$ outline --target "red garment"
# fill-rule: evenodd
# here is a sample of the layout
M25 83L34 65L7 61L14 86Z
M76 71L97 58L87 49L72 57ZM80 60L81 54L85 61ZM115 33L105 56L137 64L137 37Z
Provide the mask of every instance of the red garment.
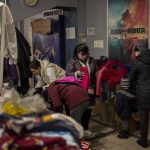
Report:
M80 67L80 71L84 72L86 74L82 76L82 87L87 90L88 90L89 86L90 79L90 75L88 71L88 68L86 67L82 67L84 66Z
M91 100L90 99L86 90L79 86L74 84L66 83L57 83L53 82L49 87L48 90L48 94L53 107L52 110L56 112L60 112L62 108L63 105L65 105L69 111L70 111L77 106L83 102L87 101Z
M65 139L64 139L61 137L35 137L30 135L22 136L14 137L16 136L14 136L5 135L0 138L0 150L4 149L8 149L10 150L14 149L23 150L28 150L26 149L30 150L37 149L42 149L46 148L48 150L54 150L56 146L61 149L64 150L66 150L67 145Z
M100 96L101 90L101 82L103 71L104 73L106 69L107 71L107 67L105 66L103 66L98 72L96 80L96 95L99 96Z
M104 79L102 80L107 81L108 85L110 86L114 86L118 84L119 84L120 80L124 74L125 75L127 72L128 74L128 71L124 64L121 63L121 62L114 60L110 60L106 62L99 71L97 76L96 83L96 95L99 96L100 96L101 90L101 79Z

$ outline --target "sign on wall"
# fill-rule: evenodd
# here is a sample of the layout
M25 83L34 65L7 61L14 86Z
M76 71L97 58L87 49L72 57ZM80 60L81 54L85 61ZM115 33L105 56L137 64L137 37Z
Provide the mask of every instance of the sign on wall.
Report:
M108 0L108 39L109 57L113 58L114 59L120 60L127 64L133 63L132 62L132 58L134 58L134 52L133 50L136 45L142 45L142 47L145 47L145 50L148 46L148 13L149 15L148 6L148 0Z
M46 19L40 18L35 20L34 20L31 22L32 30L33 33L43 34L47 34L51 32L51 20L50 19Z

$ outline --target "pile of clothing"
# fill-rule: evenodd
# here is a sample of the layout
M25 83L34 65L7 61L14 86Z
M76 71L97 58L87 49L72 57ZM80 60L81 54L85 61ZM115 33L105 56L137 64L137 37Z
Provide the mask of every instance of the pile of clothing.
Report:
M56 150L81 150L81 141L83 134L83 129L81 125L71 118L63 114L59 113L54 113L45 109L46 108L43 100L39 98L38 99L33 97L19 98L15 91L10 91L8 95L8 93L0 100L1 102L0 123L1 127L0 138L0 149L19 150ZM36 110L39 106L34 107L35 104L41 106L41 109ZM32 102L27 105L27 100L28 99ZM36 99L40 102L35 103ZM19 111L15 110L19 108ZM32 109L29 109L29 105L30 107ZM5 103L4 101L5 98Z

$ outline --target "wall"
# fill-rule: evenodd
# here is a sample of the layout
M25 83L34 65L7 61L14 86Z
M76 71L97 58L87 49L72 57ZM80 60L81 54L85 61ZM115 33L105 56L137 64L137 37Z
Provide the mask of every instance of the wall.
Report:
M102 55L108 56L107 37L107 0L39 0L38 4L35 7L31 8L25 7L21 1L22 0L7 0L9 6L12 12L15 21L21 20L28 17L38 13L44 10L51 9L51 8L56 6L60 6L77 7L78 21L78 42L80 42L80 33L82 36L82 34L86 35L87 26L88 27L94 27L95 29L95 35L89 36L87 36L87 44L89 45L90 51L91 56L98 58ZM104 47L100 49L101 48L94 48L94 40L103 40L104 42ZM149 23L150 21L150 14L149 16ZM150 27L150 22L149 24L149 29ZM150 37L149 39L149 44L150 42ZM150 4L150 0L149 1L149 6ZM149 46L150 48L150 43Z
M90 54L94 57L99 58L100 55L107 55L107 50L106 52L107 46L107 42L106 38L107 32L106 28L107 12L106 14L107 8L107 1L105 0L58 0L43 0L38 0L38 4L36 6L29 8L31 7L27 7L23 4L22 0L7 0L7 3L10 8L11 11L15 22L32 16L42 11L50 9L56 6L79 7L78 8L78 31L79 37L78 35L78 40L80 43L79 39L80 33L82 36L82 34L86 35L86 28L89 27L95 27L95 32L97 33L93 36L87 36L87 44L89 45L90 49ZM93 46L94 39L97 39L104 40L104 48L102 49L95 49Z
M38 4L36 6L32 7L27 7L23 4L22 0L7 0L7 3L11 11L15 22L21 20L22 20L29 17L41 12L41 11L48 10L56 6L60 6L73 7L77 7L77 0L38 0Z
M87 22L86 7L86 0L78 0L77 5L77 10L78 14L77 12L78 16L78 31L79 35L82 35L84 35L82 34L86 35ZM79 43L80 41L79 42L80 36L78 38Z
M98 58L103 55L106 56L108 55L107 46L107 0L87 0L86 9L87 23L87 27L94 27L95 29L95 35L87 35L87 44L89 45L91 57L92 55L94 58ZM104 47L102 48L94 48L94 40L103 40L104 44Z

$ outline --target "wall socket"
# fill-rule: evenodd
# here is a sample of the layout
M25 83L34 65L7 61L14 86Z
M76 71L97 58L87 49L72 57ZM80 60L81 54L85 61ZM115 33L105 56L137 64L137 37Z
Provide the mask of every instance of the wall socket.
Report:
M94 48L104 48L104 41L102 40L94 40Z

